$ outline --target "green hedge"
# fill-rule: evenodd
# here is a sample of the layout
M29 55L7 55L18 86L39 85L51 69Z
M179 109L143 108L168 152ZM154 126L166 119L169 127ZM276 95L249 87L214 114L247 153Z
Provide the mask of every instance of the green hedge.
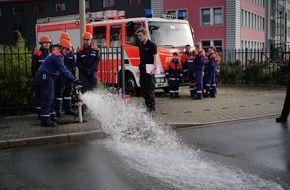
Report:
M1 91L0 106L1 110L4 108L15 108L14 110L18 110L16 108L31 107L33 106L34 102L33 84L33 80L31 76L31 65L32 59L31 53L25 45L25 41L22 36L18 32L18 39L17 43L13 46L9 46L3 47L0 51L0 93Z
M220 72L218 78L218 82L222 84L264 84L283 85L287 84L288 79L289 75L289 66L288 62L278 62L260 63L250 59L247 65L243 64L238 60L235 62L221 62L220 67Z

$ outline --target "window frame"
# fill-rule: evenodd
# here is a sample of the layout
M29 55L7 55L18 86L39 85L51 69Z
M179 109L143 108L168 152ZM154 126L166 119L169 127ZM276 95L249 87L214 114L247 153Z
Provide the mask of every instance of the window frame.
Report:
M21 15L22 13L22 8L20 6L16 6L12 8L12 15Z
M115 6L115 0L103 0L103 4L102 2L103 8L110 8Z
M43 13L43 7L40 5L33 5L32 8L33 14L39 14ZM38 7L38 10L35 8ZM36 10L37 10L37 11L36 12Z
M204 27L211 26L220 26L224 25L224 8L220 6L216 6L218 7L206 7L200 8L200 20L201 26L206 26ZM221 22L219 23L215 23L216 21L217 16L221 16L220 17ZM216 9L217 10L221 10L221 13L219 14L215 14Z
M222 52L223 48L223 45L224 43L222 39L205 39L200 41L202 45L202 47L205 51L206 53L208 49L210 46L211 46L216 48L217 52ZM217 43L217 41L221 42L221 45L215 45L215 40ZM204 46L204 42L209 42L209 45L208 46Z
M131 6L137 6L141 4L141 0L128 0L128 5ZM133 1L135 2L132 2Z
M188 9L169 9L171 10L167 10L166 13L167 15L171 15L175 18L178 18L178 12L180 11L185 12L185 15L184 20L188 20ZM175 14L172 14L173 13Z
M66 10L66 3L64 2L57 2L59 3L55 3L54 6L54 12L56 13L65 12ZM59 9L57 7L59 4L60 10L56 10Z

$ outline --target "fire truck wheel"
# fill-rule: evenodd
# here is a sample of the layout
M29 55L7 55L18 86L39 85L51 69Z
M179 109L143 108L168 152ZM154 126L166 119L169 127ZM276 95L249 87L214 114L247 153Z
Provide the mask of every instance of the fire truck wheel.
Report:
M125 88L126 94L131 94L129 95L133 96L137 95L138 89L138 87L134 78L132 77L134 76L128 75L127 75L125 79Z

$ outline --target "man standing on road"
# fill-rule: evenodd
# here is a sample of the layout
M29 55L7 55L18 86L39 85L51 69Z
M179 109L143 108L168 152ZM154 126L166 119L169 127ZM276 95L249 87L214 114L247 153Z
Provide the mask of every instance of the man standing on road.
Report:
M290 106L290 79L289 77L287 84L287 88L286 95L282 111L281 115L277 118L276 117L276 122L286 122L289 114ZM290 74L290 60L289 58L288 71Z
M136 31L136 35L137 35L140 42L139 50L140 62L139 67L137 71L137 76L140 77L140 85L142 93L144 97L146 106L149 113L154 113L155 111L155 93L154 95L155 83L156 83L155 78L157 63L157 49L156 44L149 40L148 37L148 32L145 28L141 28Z

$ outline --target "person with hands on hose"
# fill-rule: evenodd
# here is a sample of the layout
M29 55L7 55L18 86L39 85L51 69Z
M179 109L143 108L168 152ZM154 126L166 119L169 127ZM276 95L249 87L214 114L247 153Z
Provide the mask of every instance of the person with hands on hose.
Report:
M97 79L96 74L98 65L100 61L100 55L99 51L97 47L91 44L92 42L92 36L89 32L85 32L82 36L83 42L83 46L78 49L76 63L79 70L79 76L83 86L82 89L82 93L84 93L97 87Z
M55 91L56 95L55 104L56 117L61 117L61 111L63 107L66 115L74 115L74 111L72 109L72 81L60 75L60 76L56 78L55 87ZM76 66L74 54L73 50L68 52L66 56L64 56L64 63L68 70L75 76L76 70ZM65 39L69 41L70 41L70 37L69 33L65 32L62 32L59 37L59 40Z
M43 63L38 70L35 77L35 89L37 89L37 94L41 96L41 104L40 117L42 126L53 127L57 126L55 116L55 112L53 108L54 95L55 95L54 88L55 78L59 76L60 74L66 78L67 78L76 84L80 84L81 82L75 78L75 77L67 68L64 64L64 58L70 50L72 46L71 42L65 39L62 39L57 47L50 56L46 57Z

